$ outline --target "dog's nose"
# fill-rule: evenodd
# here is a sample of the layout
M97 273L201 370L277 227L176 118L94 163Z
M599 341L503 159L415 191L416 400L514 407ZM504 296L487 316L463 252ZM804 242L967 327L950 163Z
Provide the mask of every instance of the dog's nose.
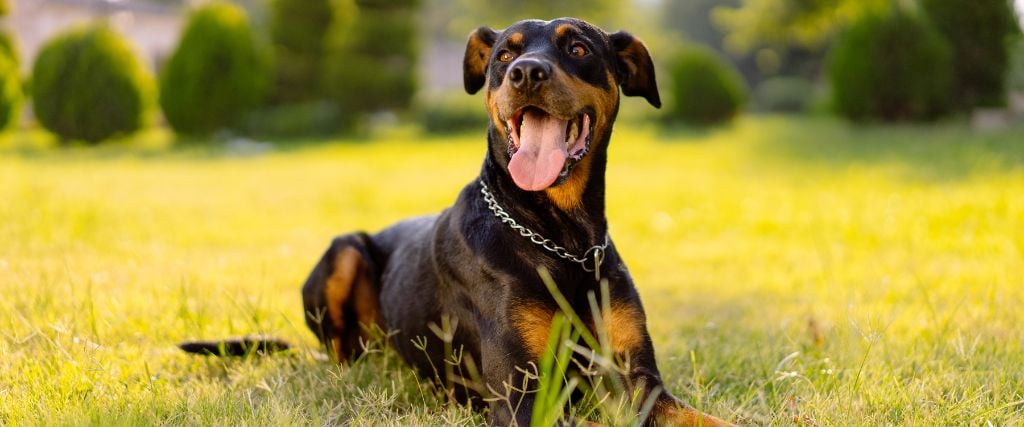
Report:
M514 62L508 72L508 77L511 84L515 89L524 90L531 90L542 84L550 78L551 72L551 67L549 63L537 59L529 58L523 58Z

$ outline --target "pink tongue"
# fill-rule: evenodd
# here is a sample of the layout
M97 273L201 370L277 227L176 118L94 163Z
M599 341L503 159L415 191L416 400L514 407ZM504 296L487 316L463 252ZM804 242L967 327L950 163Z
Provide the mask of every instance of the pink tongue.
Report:
M565 142L566 137L565 133L567 122L534 110L528 110L523 115L520 133L520 146L509 162L508 169L516 185L527 191L539 191L550 187L558 177L564 166L568 154Z

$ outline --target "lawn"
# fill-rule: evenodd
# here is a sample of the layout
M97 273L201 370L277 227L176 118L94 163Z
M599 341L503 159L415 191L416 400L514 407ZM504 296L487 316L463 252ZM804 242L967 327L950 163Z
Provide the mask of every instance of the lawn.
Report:
M1024 129L976 134L960 124L856 128L828 119L755 117L712 131L664 131L638 125L620 127L610 149L608 212L611 230L643 296L662 371L670 389L708 412L748 425L1024 425ZM169 144L170 136L155 130L132 140L96 148L48 146L37 134L7 135L0 149L0 424L250 424L460 425L486 422L466 408L444 403L388 350L374 351L349 369L324 361L303 320L299 287L333 235L355 229L377 230L401 218L443 209L478 170L485 146L479 135L419 138L403 132L367 140L301 141L267 146ZM266 332L300 344L298 353L267 358L215 359L184 355L173 346L180 340L252 333Z

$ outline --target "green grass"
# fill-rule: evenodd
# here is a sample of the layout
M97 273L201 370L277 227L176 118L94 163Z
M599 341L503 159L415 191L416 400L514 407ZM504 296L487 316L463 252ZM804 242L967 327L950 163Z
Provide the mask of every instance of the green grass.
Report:
M663 376L671 390L709 412L748 425L792 425L795 420L836 425L1021 425L1024 417L1024 129L977 135L959 125L853 128L835 120L747 117L732 127L704 132L669 132L621 127L612 141L607 210L612 232L643 297ZM478 171L485 143L475 135L425 141L401 133L371 143L312 141L279 145L267 153L246 155L201 145L169 146L170 137L159 131L105 147L54 148L37 134L7 135L0 151L0 424L283 424L428 425L485 423L483 416L444 402L388 351L373 351L349 369L320 360L314 336L304 326L299 287L333 235L356 229L377 230L401 218L443 209ZM188 357L173 346L180 340L252 333L271 333L301 344L293 356L237 360Z

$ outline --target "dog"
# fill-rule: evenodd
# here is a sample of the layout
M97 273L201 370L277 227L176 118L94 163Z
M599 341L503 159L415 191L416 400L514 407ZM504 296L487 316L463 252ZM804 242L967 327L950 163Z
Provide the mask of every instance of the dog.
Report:
M491 425L530 425L535 394L509 384L531 384L530 369L543 357L556 314L564 310L548 287L552 282L565 303L591 328L596 328L591 300L606 280L608 311L600 316L615 357L630 361L621 381L638 402L650 402L647 425L732 425L720 419L700 412L665 391L646 326L647 319L631 277L609 235L605 213L605 176L608 148L622 95L644 97L654 108L661 105L653 64L645 44L627 32L608 33L580 19L563 18L550 21L524 20L498 32L484 26L470 33L463 62L464 88L471 95L483 90L489 121L486 155L479 176L463 188L453 206L438 214L407 219L372 235L360 231L335 238L301 288L307 323L323 344L343 362L359 356L374 330L392 331L387 340L403 359L425 377L439 381L454 399L482 406L488 401ZM448 369L442 378L438 371L454 349L462 349L458 372L477 372L477 387L469 387Z

